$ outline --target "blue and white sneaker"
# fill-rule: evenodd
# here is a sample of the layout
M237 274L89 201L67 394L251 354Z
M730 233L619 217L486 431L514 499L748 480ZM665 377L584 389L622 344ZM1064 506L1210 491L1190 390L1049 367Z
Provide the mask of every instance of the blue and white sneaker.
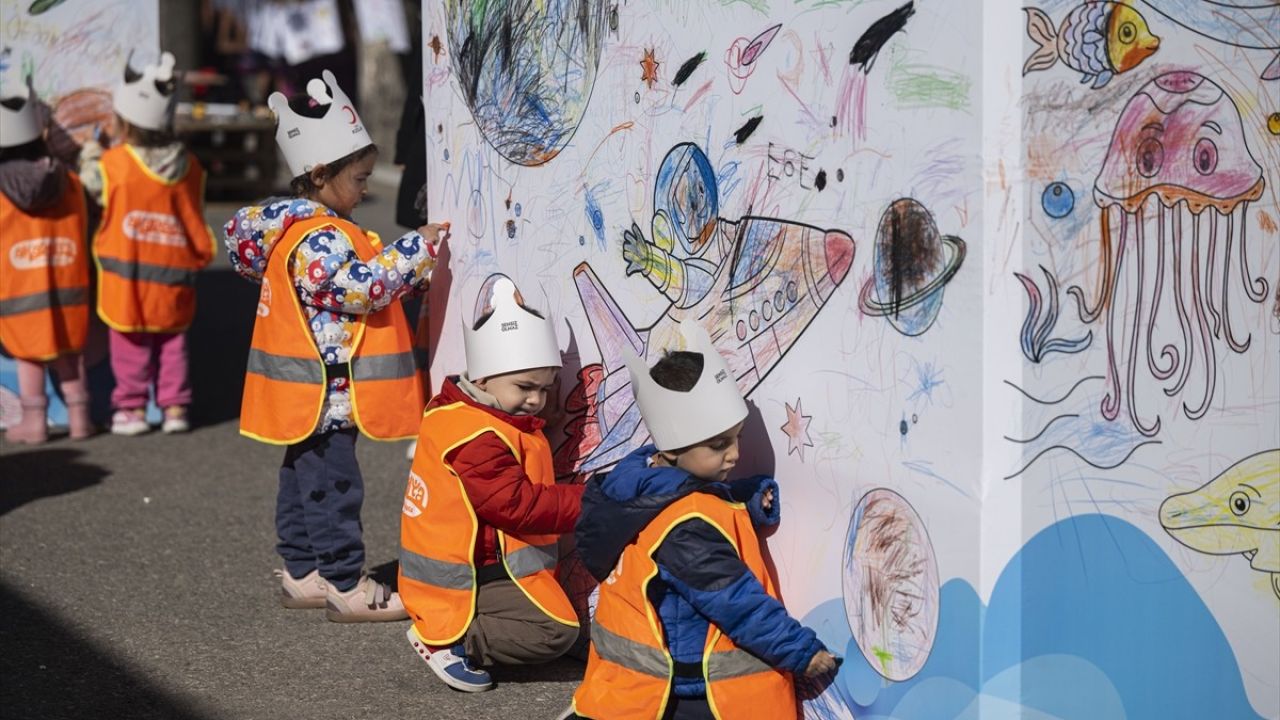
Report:
M432 652L418 634L414 626L410 625L406 635L411 644L420 657L426 662L435 675L450 687L463 692L482 692L491 689L493 685L489 672L474 667L466 656L462 645L458 644L450 648Z

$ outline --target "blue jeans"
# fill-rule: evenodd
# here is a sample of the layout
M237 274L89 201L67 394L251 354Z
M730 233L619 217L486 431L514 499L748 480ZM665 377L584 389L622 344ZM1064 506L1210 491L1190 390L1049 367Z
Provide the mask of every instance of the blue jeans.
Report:
M346 429L312 436L297 444L288 447L280 471L276 513L277 551L284 561L286 570L293 578L300 578L315 570L339 591L351 590L358 582L364 562L364 549L360 516L364 493L363 480L354 450L357 434L355 429Z

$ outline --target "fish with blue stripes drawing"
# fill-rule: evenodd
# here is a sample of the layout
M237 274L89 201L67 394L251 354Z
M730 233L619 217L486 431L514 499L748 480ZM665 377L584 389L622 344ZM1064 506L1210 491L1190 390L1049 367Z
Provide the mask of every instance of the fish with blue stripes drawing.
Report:
M1049 69L1059 62L1080 73L1082 83L1091 83L1095 89L1104 87L1116 75L1133 69L1158 50L1161 40L1151 32L1144 17L1135 9L1122 2L1084 2L1073 8L1056 29L1047 14L1037 8L1026 7L1028 35L1038 46L1024 64L1023 75L1036 71Z

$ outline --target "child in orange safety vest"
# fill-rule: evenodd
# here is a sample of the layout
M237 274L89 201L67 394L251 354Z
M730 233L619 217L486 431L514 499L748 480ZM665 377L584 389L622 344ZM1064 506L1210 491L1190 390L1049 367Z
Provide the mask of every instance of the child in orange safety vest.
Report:
M427 289L444 225L426 225L388 245L350 220L353 210L363 198L378 152L350 101L327 69L307 85L307 94L288 99L276 92L268 100L277 120L276 139L293 174L292 197L269 199L240 209L223 228L233 269L261 286L247 367L240 423L241 434L264 443L287 446L280 471L276 508L277 551L285 567L279 572L281 605L291 609L324 608L327 620L343 623L404 620L407 616L398 594L363 572L365 556L361 518L365 483L354 450L359 432L377 441L413 438L422 415L423 397L420 365L400 298Z
M780 601L777 583L766 561L755 529L776 526L780 518L777 482L764 476L727 481L738 460L738 438L748 411L731 372L701 325L690 319L679 324L687 351L668 352L650 369L633 354L626 358L632 393L654 442L628 455L607 475L590 480L574 539L585 566L601 584L592 624L587 669L566 717L618 720L746 720L750 719L795 720L801 716L795 688L796 677L829 679L839 662L810 630L791 617Z
M493 275L483 284L473 325L463 326L467 373L447 378L423 416L403 504L399 589L413 622L407 633L410 643L438 678L451 688L471 693L491 688L491 676L477 665L545 663L566 653L579 636L577 614L555 577L559 534L571 531L579 515L582 485L556 485L551 451L539 416L562 364L552 322L525 306L513 282L504 275Z
M172 133L176 80L173 55L165 52L157 63L137 72L126 62L123 82L114 89L113 104L125 140L104 151L95 140L85 144L80 158L80 176L88 193L102 204L103 212L92 246L98 273L97 313L108 327L111 367L114 376L112 434L131 436L150 431L144 411L154 385L155 400L164 412L162 431L172 433L189 431L188 407L192 400L186 332L195 315L196 274L212 260L215 251L212 234L204 220L205 173L199 162Z
M28 80L16 93L0 99L0 343L16 362L22 418L6 430L5 439L12 443L43 443L47 438L46 367L57 377L67 407L71 438L78 439L92 434L82 352L86 340L89 304L89 267L86 241L86 204L78 178L49 153L40 123L36 96Z

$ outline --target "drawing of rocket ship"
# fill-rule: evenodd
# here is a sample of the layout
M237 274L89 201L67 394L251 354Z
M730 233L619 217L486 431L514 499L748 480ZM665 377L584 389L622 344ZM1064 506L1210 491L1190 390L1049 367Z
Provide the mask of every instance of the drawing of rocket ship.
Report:
M672 304L649 328L638 328L629 320L587 263L579 264L572 274L602 360L604 377L596 389L594 407L601 440L595 448L583 448L579 472L585 473L609 467L642 444L648 435L633 397L623 359L624 349L636 353L651 366L663 350L680 347L679 321L696 318L707 330L746 396L775 368L850 272L855 252L854 241L847 233L779 219L749 216L730 222L719 217L715 180L705 155L694 144L681 144L669 151L656 178L652 239L645 239L637 226L624 234L624 258L628 263L628 274L643 274Z

